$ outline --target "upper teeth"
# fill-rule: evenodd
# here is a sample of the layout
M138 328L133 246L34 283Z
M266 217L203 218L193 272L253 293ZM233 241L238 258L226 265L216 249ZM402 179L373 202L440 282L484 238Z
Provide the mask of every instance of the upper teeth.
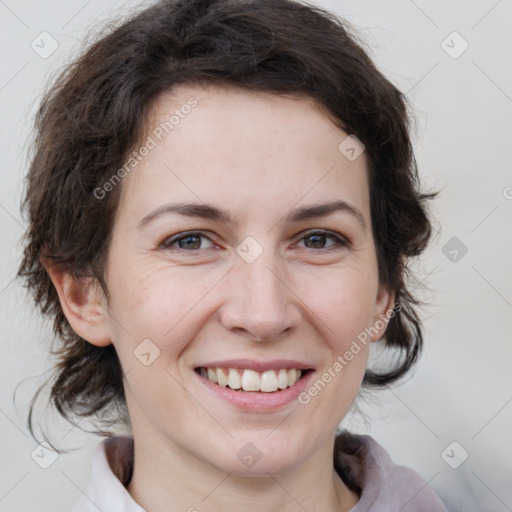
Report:
M272 392L292 386L300 379L302 371L298 369L289 369L271 370L260 373L249 369L239 369L229 368L229 369L217 367L218 368L201 368L200 372L202 376L207 378L211 381L224 387L228 387L235 390L242 389L245 391L253 391Z

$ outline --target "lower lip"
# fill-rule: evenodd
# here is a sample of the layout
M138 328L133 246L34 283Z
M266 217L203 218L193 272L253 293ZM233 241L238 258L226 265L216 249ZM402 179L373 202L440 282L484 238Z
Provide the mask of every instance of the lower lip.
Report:
M211 381L207 378L194 371L202 384L211 392L215 393L216 396L226 401L240 409L248 411L272 411L283 407L297 399L300 393L307 388L315 371L310 371L292 386L285 389L274 392L259 392L236 391L229 388L220 386Z

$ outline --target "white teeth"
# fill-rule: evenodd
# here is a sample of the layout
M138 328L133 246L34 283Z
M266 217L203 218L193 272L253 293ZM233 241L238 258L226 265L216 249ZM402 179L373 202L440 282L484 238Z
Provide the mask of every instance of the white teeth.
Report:
M217 383L218 382L217 375L216 371L213 369L208 367L207 374L208 379L215 383Z
M225 387L228 385L228 378L225 374L221 368L217 368L216 371L217 381L220 386Z
M228 386L232 389L239 389L242 387L241 384L241 377L239 373L236 369L229 369L228 384Z
M288 385L288 380L287 373L286 369L281 369L280 371L279 369L278 380L278 387L281 389L285 389Z
M243 370L232 368L200 368L200 375L223 387L228 387L235 390L270 392L274 392L285 389L294 385L301 377L302 371L297 369L290 369L270 370L260 373L250 369Z
M267 371L262 373L261 377L260 390L264 392L272 392L277 391L278 387L278 380L275 371L271 370L272 371Z
M258 372L251 370L244 370L241 383L242 387L245 391L259 391L260 382L260 378Z

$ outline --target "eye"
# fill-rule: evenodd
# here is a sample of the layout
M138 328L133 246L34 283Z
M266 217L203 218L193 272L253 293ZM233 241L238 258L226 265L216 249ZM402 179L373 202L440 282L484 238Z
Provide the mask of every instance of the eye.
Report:
M313 249L329 249L338 246L339 248L348 246L349 244L347 240L340 236L336 234L327 231L321 230L313 230L305 233L301 239L301 243L304 240L311 240L310 246L306 244L306 248ZM326 239L330 239L334 240L334 243L329 246L325 247Z
M185 250L190 252L195 251L201 249L207 249L213 247L213 244L209 238L202 232L196 231L190 232L180 233L177 235L168 238L161 243L161 248L166 249L172 249ZM201 239L205 239L212 243L212 247L201 247ZM176 245L175 244L179 245L176 247L172 247Z
M160 244L160 248L167 250L183 250L189 252L196 252L202 249L214 248L214 245L210 238L203 232L199 231L192 231L177 234L167 238ZM346 247L350 245L346 239L340 235L323 230L312 230L303 235L299 243L303 241L308 241L305 248L310 249L332 249L336 247L341 248ZM206 247L202 246L202 240L207 240L211 245ZM330 245L326 246L326 239L330 239L335 242Z

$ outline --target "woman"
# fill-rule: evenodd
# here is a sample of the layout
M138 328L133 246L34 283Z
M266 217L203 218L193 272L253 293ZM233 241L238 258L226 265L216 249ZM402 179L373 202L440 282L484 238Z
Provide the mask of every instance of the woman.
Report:
M20 274L26 281L43 313L49 315L62 342L51 401L66 418L94 417L107 435L106 426L126 423L132 435L110 436L96 450L90 486L74 511L244 510L387 511L446 511L442 503L415 471L396 465L374 439L336 430L362 386L385 386L406 374L418 359L422 344L421 326L405 280L408 258L421 254L431 234L425 201L435 196L420 193L404 96L377 70L345 23L320 9L287 0L229 1L159 1L100 39L60 77L41 105L37 119L38 131L24 205L31 219ZM401 353L398 365L381 374L367 367L370 345L376 341Z

